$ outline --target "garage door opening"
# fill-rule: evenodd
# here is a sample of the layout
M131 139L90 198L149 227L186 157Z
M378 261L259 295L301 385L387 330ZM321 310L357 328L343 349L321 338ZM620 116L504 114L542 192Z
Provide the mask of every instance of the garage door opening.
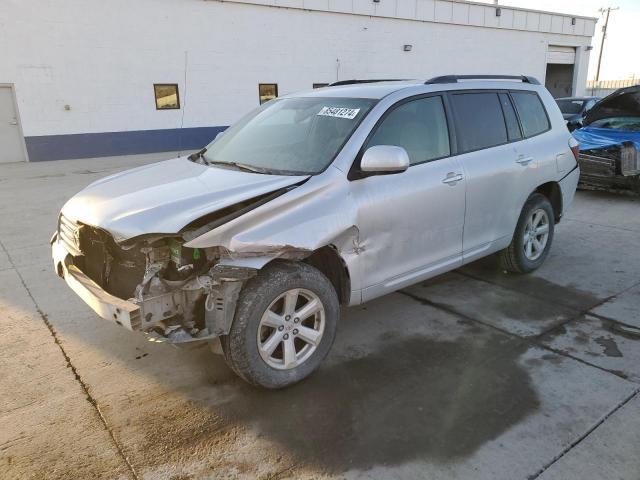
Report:
M550 91L554 98L565 97L572 96L574 90L573 85L574 66L576 54L575 47L553 45L549 45L547 50L546 61L547 65L546 69L545 86Z
M547 64L545 85L554 98L567 97L572 96L573 86L573 65L553 64Z

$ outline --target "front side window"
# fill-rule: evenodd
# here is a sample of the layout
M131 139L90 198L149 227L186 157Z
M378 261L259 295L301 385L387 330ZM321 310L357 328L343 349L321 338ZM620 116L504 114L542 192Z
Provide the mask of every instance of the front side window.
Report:
M504 144L508 140L505 120L498 94L493 92L485 93L467 93L451 95L452 106L455 112L458 139L462 153Z
M277 100L261 106L243 118L208 145L203 159L208 163L230 168L236 168L252 170L262 173L281 174L316 174L325 169L333 160L360 122L367 114L377 101L371 99L349 98L289 98Z
M530 137L549 130L550 126L544 107L538 95L534 92L511 92L522 126L525 137Z
M259 99L260 105L278 97L278 85L273 83L265 84L260 83L259 86Z
M379 145L389 145L403 147L407 152L412 165L448 156L450 151L448 128L442 100L440 96L435 96L410 101L402 104L391 111L377 128L367 145L369 147Z

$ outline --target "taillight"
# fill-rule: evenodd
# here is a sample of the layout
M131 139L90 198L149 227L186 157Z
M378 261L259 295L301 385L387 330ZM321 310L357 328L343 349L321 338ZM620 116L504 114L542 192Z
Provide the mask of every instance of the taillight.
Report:
M578 161L579 155L579 144L577 140L572 136L569 140L569 146L573 154L577 164Z

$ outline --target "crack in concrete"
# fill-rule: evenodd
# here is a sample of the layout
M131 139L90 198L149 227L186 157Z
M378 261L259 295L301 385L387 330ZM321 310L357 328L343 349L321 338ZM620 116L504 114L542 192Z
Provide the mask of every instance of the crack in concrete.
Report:
M538 336L529 338L520 336L516 334L468 316L448 307L410 293L400 289L398 292L421 303L426 304L446 312L493 329L525 342L530 345L538 347L577 361L581 363L624 379L623 377L614 372L590 363L566 353L536 342L542 335L569 322L580 316L575 317L560 325L555 326L549 329ZM527 480L535 480L543 473L579 444L616 412L633 399L640 391L640 387L637 387L628 397L624 399L598 421L582 435L564 449L537 472L529 476ZM619 295L625 291L639 284L635 284L624 291L608 297L600 303L589 308L591 309ZM493 282L485 281L488 283L493 284Z
M592 310L602 305L636 287L640 285L640 281L618 292L608 296L587 308L579 310L577 314L573 316L561 323L552 326L532 338L538 339L558 328L566 326L569 323L587 314L595 317L600 318L629 327L634 327L625 323L592 312ZM556 302L543 297L520 291L522 290L515 289L481 277L479 276L456 270L457 273L465 277L482 282L537 299L549 302L562 307L566 307L562 303Z
M441 304L402 290L397 292L419 302L447 312L470 321L478 323L484 326L495 330L525 342L529 345L534 346L571 359L588 366L616 376L625 380L632 381L623 377L618 373L588 362L582 359L573 356L567 353L536 342L540 336L564 325L568 322L580 317L579 316L573 317L567 321L553 327L539 335L534 337L528 337L522 336L488 323L482 321L466 315L446 305Z
M613 409L597 422L575 441L569 445L560 453L544 466L537 472L529 476L527 480L535 480L553 465L584 440L601 425L610 417L633 399L640 391L640 387L638 387L625 399L613 408Z
M37 311L53 338L55 343L60 350L67 364L83 391L87 400L92 406L101 422L108 433L118 453L124 461L135 480L141 480L134 467L125 454L123 449L117 440L113 431L109 425L95 398L91 394L89 387L84 381L78 372L70 357L64 348L53 325L49 320L47 315L43 312L26 283L21 273L15 264L4 244L0 240L0 246L6 255L11 266L18 276L22 285L33 303Z

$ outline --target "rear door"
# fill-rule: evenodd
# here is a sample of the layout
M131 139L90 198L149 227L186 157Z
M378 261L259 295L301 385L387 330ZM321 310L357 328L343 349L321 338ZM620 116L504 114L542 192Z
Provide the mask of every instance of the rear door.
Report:
M521 197L530 193L530 170L535 169L536 161L529 153L509 94L505 91L476 90L450 93L450 100L454 114L459 155L458 159L464 170L467 183L465 222L463 240L463 253L465 261L483 256L487 251L509 243L523 204Z

